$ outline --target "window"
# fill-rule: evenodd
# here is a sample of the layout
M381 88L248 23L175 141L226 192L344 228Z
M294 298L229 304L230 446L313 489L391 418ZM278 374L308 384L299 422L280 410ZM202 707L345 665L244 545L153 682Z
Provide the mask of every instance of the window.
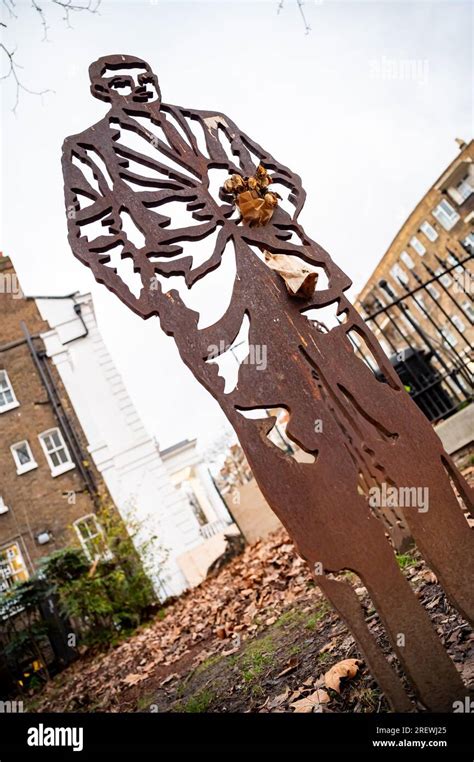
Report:
M25 564L18 544L15 543L7 547L0 549L0 593L4 592L14 585L14 583L27 580L29 575Z
M0 413L5 412L11 409L20 406L16 398L6 370L0 370Z
M57 428L41 433L39 438L49 464L53 478L75 467L65 443L61 432Z
M450 316L453 323L459 331L463 332L465 329L465 325L461 318L456 315Z
M454 256L452 254L448 254L447 259L447 260L451 266L455 266L459 264L459 260ZM457 268L456 266L455 272L459 274L463 274L463 268L462 266L458 266Z
M438 299L440 295L440 293L438 289L432 284L427 284L426 289L434 299Z
M467 237L463 240L463 245L470 253L474 253L474 233L469 233Z
M457 344L457 340L448 328L445 327L439 328L442 335L444 339L444 344L448 347L453 347Z
M435 270L435 275L440 276L439 281L443 286L448 287L451 283L451 277L447 274L441 275L441 272L442 274L444 270L445 269L440 267Z
M409 278L407 274L397 263L391 268L390 273L397 283L398 284L400 279L401 282L407 285Z
M111 560L112 554L107 545L103 530L99 523L95 514L89 514L74 522L74 527L86 556L90 561L94 561L98 558L105 560Z
M467 301L462 304L462 308L471 320L474 320L474 309L471 304L471 303Z
M401 260L408 268L412 269L414 266L414 262L410 256L406 251L403 251L400 255Z
M413 297L416 305L419 311L424 315L428 312L425 302L422 296L416 295Z
M459 214L454 209L449 202L443 199L432 212L434 216L446 230L450 230L460 218Z
M463 202L473 193L474 189L471 182L469 175L466 175L456 187L457 191L461 197Z
M433 242L438 238L438 234L432 225L429 222L425 221L421 224L420 229L429 240Z
M11 446L11 450L18 474L22 474L37 468L38 465L35 461L28 441L24 440Z
M413 236L410 241L411 246L412 246L419 255L424 255L426 251L426 249L419 239L415 236Z

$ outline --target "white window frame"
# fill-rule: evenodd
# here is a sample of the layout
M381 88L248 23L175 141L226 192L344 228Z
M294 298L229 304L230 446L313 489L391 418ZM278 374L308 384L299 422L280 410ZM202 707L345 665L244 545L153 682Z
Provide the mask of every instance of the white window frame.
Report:
M17 474L20 475L28 472L37 468L38 466L34 458L29 442L26 440L22 440L10 446L10 450L14 461L15 462ZM17 451L19 448L25 446L29 457L29 462L22 464L19 458Z
M471 252L474 248L474 233L470 232L466 237L463 242L464 246L471 248Z
M440 295L439 291L433 283L431 283L426 286L426 289L434 299L439 299Z
M418 236L413 236L410 240L410 244L412 248L416 251L418 255L422 256L426 253L426 249L424 245L422 243L417 237Z
M399 265L401 264L395 263L390 270L390 274L398 287L400 284L398 279L400 279L406 286L409 281L409 277L405 270Z
M433 216L437 219L444 229L450 231L459 220L460 216L446 199L442 199L432 212Z
M445 326L440 328L440 332L443 337L443 343L447 346L451 348L455 347L457 345L458 341L450 329Z
M49 466L52 476L56 477L75 468L75 464L72 460L67 446L61 431L60 429L56 427L43 432L38 435L39 440ZM67 461L59 465L55 465L51 457L52 454L60 450L64 450L67 457ZM55 433L58 435L61 445L49 451L45 439Z
M467 301L462 304L462 308L463 310L468 316L471 320L474 320L474 309L469 301Z
M83 550L87 558L90 562L94 562L97 557L93 557L87 545L87 540L92 540L101 535L107 548L107 550L99 557L102 560L109 560L114 556L107 545L105 534L103 529L94 513L90 513L83 516L72 523L75 530ZM93 519L97 532L86 539L85 539L81 533L79 525L88 519Z
M433 242L437 240L438 234L434 227L426 220L421 223L420 230L426 237L429 241Z
M442 275L443 271L443 269L444 268L440 267L435 270L435 275L440 276L439 281L443 286L448 287L450 286L451 282L451 277L447 272Z
M410 269L412 269L415 267L415 263L411 257L406 251L402 251L400 255L400 259L403 264Z
M468 174L457 184L456 189L457 192L462 199L462 202L466 201L474 191L469 174Z
M457 315L452 315L451 318L452 321L458 330L461 332L465 331L466 329L465 325L461 318Z
M2 378L6 383L6 388L0 388L0 395L4 395L8 391L12 397L12 401L0 406L0 414L1 414L19 406L19 403L16 397L14 390L7 372L3 367L0 371L0 382Z

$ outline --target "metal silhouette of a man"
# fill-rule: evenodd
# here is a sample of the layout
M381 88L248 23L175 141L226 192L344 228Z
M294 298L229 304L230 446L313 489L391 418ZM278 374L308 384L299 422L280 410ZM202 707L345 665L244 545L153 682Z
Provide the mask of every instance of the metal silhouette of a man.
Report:
M370 633L357 597L343 575L347 570L357 574L365 585L406 678L422 703L431 710L447 711L467 692L419 601L399 569L390 540L389 512L371 507L368 497L371 486L386 484L405 489L428 488L430 506L422 511L415 506L400 509L400 515L453 603L465 617L474 618L471 585L473 567L472 536L451 484L452 478L467 504L471 495L429 423L408 396L383 351L344 293L352 283L321 247L308 236L297 220L306 197L299 177L252 140L224 114L163 104L157 78L146 62L133 56L111 55L101 58L90 66L91 94L111 105L107 115L90 128L65 140L62 152L69 241L75 256L92 269L95 276L141 317L159 316L162 329L174 338L184 362L220 404L236 432L262 492L295 541L299 553L308 561L322 590L348 624L363 651L368 664L393 707L404 712L413 708L406 686ZM250 226L238 215L234 200L223 187L217 196L211 192L210 173L216 169L245 178L254 176L260 164L267 170L274 189L288 192L289 212L279 205L266 226ZM199 314L186 306L186 295L227 257L235 258L235 277L229 306L215 324L199 329ZM281 276L267 265L263 252L291 257L326 275L328 285L301 299L291 297ZM240 365L236 388L227 392L215 360L215 347L224 351L232 345L247 320L249 347L266 347L266 370L249 362ZM266 410L279 407L289 411L287 435L314 459L303 464L276 446L268 436L276 420ZM141 286L135 294L110 265L115 252L131 260ZM341 323L322 333L307 313L334 304ZM382 382L354 352L349 334L365 344L383 374ZM209 241L208 255L198 264L183 250L197 241ZM179 275L186 287L181 293L165 287L169 277ZM172 226L176 205L189 219L189 224Z

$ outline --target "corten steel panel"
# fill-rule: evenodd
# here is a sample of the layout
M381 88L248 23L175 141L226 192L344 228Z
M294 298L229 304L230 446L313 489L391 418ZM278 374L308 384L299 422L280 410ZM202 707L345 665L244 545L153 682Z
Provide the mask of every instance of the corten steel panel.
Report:
M372 672L395 709L405 711L412 709L405 678L424 705L432 710L448 711L467 691L418 600L399 569L380 510L371 509L367 496L370 486L384 483L401 487L429 487L429 510L422 512L413 507L400 511L422 553L460 613L472 619L472 535L452 487L450 476L467 504L469 491L425 417L412 402L376 340L344 294L352 282L297 222L305 197L300 178L241 131L227 116L213 111L198 111L162 103L156 77L142 60L120 55L102 58L90 68L93 95L110 103L110 110L98 123L64 142L63 161L69 241L74 254L133 311L144 318L159 316L162 329L174 338L182 358L203 386L217 399L237 433L263 495L295 540L298 551L318 573L317 582L352 630ZM265 227L251 227L229 217L236 210L224 192L216 201L209 192L209 169L219 167L246 177L254 174L259 161L268 170L278 191L278 183L291 190L292 215L279 206ZM231 301L221 320L199 331L197 313L187 308L176 289L164 293L156 276L182 275L188 287L220 265L223 256L232 256L235 247L236 274ZM240 365L237 387L227 395L216 364L207 361L215 346L228 347L235 340L246 314L250 321L248 344L267 348L267 366L264 373L251 363ZM257 252L264 250L291 255L326 271L329 286L302 300L289 296L282 278L263 262ZM358 574L367 588L405 675L401 679L370 634L358 599L348 583L334 576L348 569ZM315 459L314 463L300 463L274 445L267 436L276 419L265 417L266 408L284 407L291 413L286 434ZM130 257L143 287L137 298L107 262L114 248L122 247L122 258ZM323 334L301 312L335 303L346 322ZM218 230L217 240L205 262L193 270L192 257L181 256L180 242L201 240ZM354 352L346 333L353 330L371 351L387 382L380 382ZM181 201L199 224L177 229L159 207L168 201ZM121 216L126 210L146 240L138 249L124 231ZM132 130L146 150L126 146L126 130ZM104 232L87 240L87 225L100 220ZM248 419L241 411L262 409L262 419ZM206 147L197 140L194 130L199 130ZM156 150L156 159L149 156L150 146ZM95 180L85 177L91 169Z

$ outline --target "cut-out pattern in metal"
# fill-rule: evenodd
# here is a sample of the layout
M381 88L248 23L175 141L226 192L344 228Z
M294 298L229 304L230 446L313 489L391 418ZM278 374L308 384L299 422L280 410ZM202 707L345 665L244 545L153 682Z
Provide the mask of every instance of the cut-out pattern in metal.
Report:
M299 177L246 135L224 114L163 104L156 76L145 61L117 54L100 59L90 67L92 94L110 105L107 115L90 128L65 140L62 154L70 245L76 257L91 268L96 278L141 317L159 316L162 329L175 340L184 362L222 407L238 435L261 490L314 571L318 583L353 632L377 681L396 710L412 710L411 690L429 710L451 711L453 702L463 697L467 691L420 603L398 567L390 539L405 523L421 552L461 615L473 621L473 568L472 535L453 488L453 482L468 505L469 491L427 420L410 400L378 343L344 294L351 282L320 245L310 239L297 220L306 196ZM267 225L255 227L244 224L222 185L230 175L252 176L261 163L272 177L272 189L283 197ZM200 328L200 315L185 304L198 283L231 259L235 257L231 301L214 324ZM315 292L305 299L291 297L282 278L265 263L263 251L298 258L321 273ZM265 348L266 366L250 361L240 364L237 385L227 392L215 357L232 345L247 319L249 349ZM356 595L341 575L347 569L359 575L368 590L402 670L396 671L371 635ZM428 489L429 508L373 506L369 496L376 485L408 490ZM314 462L300 463L272 443L267 435L276 422L265 410L280 407L290 411L286 434L306 452L314 455ZM303 313L335 304L344 321L327 332ZM382 383L353 351L348 332L364 344L385 376ZM136 282L132 290L120 276L119 270L127 263ZM186 285L183 291L166 287L170 277ZM203 257L199 243L210 241Z

